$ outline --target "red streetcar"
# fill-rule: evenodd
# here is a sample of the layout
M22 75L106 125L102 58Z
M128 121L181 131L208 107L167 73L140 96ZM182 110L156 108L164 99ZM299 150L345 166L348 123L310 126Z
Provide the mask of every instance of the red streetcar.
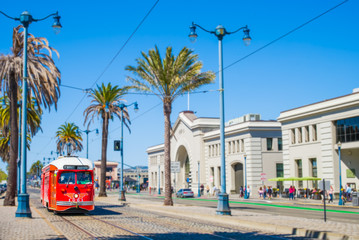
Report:
M53 161L42 169L41 200L42 204L50 211L61 212L85 212L94 210L94 187L93 164L90 160L72 156L60 156L58 159Z

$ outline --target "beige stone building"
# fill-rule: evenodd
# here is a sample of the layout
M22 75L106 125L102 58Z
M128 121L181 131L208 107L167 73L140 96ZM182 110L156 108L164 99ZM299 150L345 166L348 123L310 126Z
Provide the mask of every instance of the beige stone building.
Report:
M241 185L244 186L245 176L247 172L247 183L252 189L256 190L260 185L267 184L274 186L275 183L267 181L268 179L283 175L281 125L275 121L263 121L258 114L249 114L240 118L232 120L227 123L225 128L226 170L226 184L228 193L237 193ZM221 166L220 157L219 118L198 118L192 111L186 111L180 113L175 123L172 128L173 130L171 137L171 161L179 162L180 166L180 172L172 175L172 184L177 189L188 187L192 188L196 193L198 190L198 186L201 185L220 188L221 184L220 171ZM164 144L147 148L149 167L149 187L157 189L159 185L162 190L164 186ZM244 157L246 154L246 170L244 166Z
M341 164L342 185L349 184L353 188L358 189L359 183L358 177L359 171L359 92L354 92L351 94L315 103L286 111L280 113L278 120L282 125L284 177L303 177L312 176L322 178L329 181L337 193L339 190L339 164ZM295 182L297 188L307 187L307 182ZM341 142L341 161L339 161L338 142ZM316 187L316 182L308 182L309 188ZM286 184L287 188L291 183L287 182Z

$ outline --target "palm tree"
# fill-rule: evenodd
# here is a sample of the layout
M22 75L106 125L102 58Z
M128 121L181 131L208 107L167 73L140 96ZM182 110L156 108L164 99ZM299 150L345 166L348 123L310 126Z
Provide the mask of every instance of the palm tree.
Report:
M125 126L129 128L130 121L128 112L126 108L123 109L123 113L124 119L121 119L121 110L119 106L120 102L124 101L121 97L127 93L128 88L121 88L118 86L113 86L109 82L107 86L103 84L101 86L97 86L97 89L91 90L89 97L92 98L91 105L86 108L84 112L85 118L84 124L88 121L88 125L93 121L95 116L101 116L103 124L102 125L102 146L101 163L100 184L100 188L99 197L106 197L106 173L107 155L108 133L109 119L113 120L116 116L121 120L119 121L124 121ZM127 118L127 122L125 121Z
M10 140L9 167L8 187L4 203L5 206L10 205L15 206L15 199L17 174L16 170L18 151L18 130L17 125L18 119L17 110L17 103L19 90L18 87L23 76L23 61L24 31L19 31L24 27L21 25L13 29L13 38L12 55L0 55L0 92L7 92L10 102L10 128L13 133ZM38 105L42 104L46 108L54 104L56 110L56 106L60 91L59 87L61 75L52 58L52 50L59 56L56 50L49 46L47 39L43 38L36 38L31 34L29 34L27 51L28 55L28 67L27 65L28 77L27 82L30 89L28 96L30 101L33 95Z
M30 168L30 174L37 176L39 176L41 173L41 171L43 167L43 165L39 159L37 162L36 160L35 164L34 162Z
M78 126L77 126L73 123L65 123L59 127L57 133L56 131L57 143L57 149L60 153L63 152L65 147L67 148L67 155L71 155L72 152L76 152L81 151L83 147L81 141L83 140L80 132Z
M198 88L203 85L213 82L215 78L215 73L208 71L201 74L203 64L198 61L198 55L192 53L194 52L185 47L179 52L178 56L174 56L172 52L172 47L168 47L166 51L166 55L163 60L156 45L155 49L149 50L148 54L142 52L142 57L136 60L138 66L127 66L125 69L133 74L136 77L126 77L132 84L131 88L141 92L153 93L161 99L163 103L164 116L165 120L164 143L165 187L165 196L164 205L173 205L171 194L171 188L170 155L170 116L172 109L172 103L177 97L187 92Z

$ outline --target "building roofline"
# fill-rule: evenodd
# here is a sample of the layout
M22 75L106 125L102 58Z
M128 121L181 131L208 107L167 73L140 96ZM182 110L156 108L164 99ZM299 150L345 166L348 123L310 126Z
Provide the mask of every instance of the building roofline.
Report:
M328 99L313 103L309 104L294 108L288 110L282 111L279 113L284 113L306 107L318 104L331 101L342 98L352 95L359 94L359 92L356 92L352 93L336 97Z

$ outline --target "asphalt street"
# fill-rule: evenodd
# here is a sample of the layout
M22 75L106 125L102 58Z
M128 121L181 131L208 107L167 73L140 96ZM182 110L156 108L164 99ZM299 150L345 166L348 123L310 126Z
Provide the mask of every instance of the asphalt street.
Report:
M231 209L251 211L257 213L264 213L284 216L299 217L310 219L324 219L324 206L316 205L297 203L288 200L288 204L284 203L280 203L273 200L272 201L255 199L249 200L238 199L238 201L230 200L230 207ZM359 216L359 208L337 207L329 205L327 207L326 220L358 224ZM214 208L217 208L217 200L212 198L211 199L201 198L174 198L174 203L185 204L191 206L202 206ZM147 194L137 195L139 194L128 193L134 197L152 199L152 201L163 201L163 197L152 196Z

